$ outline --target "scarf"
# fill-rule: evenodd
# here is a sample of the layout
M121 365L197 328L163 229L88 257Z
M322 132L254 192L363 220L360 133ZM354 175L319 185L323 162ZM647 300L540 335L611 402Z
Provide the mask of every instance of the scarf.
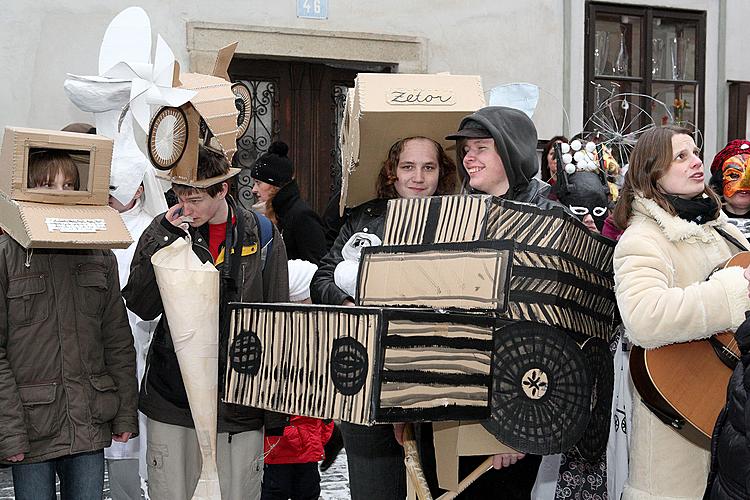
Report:
M674 195L664 194L667 200L674 209L678 217L684 220L698 224L703 224L717 218L719 214L718 205L712 197L703 197L702 194L692 199L687 200Z

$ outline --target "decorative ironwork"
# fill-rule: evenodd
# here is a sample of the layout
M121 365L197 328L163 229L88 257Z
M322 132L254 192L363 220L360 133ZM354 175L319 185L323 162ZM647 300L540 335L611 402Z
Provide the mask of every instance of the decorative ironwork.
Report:
M332 98L331 107L333 111L334 119L331 125L331 131L334 146L331 151L330 172L330 192L334 193L340 190L341 186L342 161L341 154L341 144L340 139L341 129L344 119L344 114L346 106L346 98L348 86L344 84L334 84L332 88Z
M241 205L247 209L251 208L255 201L252 191L253 182L249 172L258 157L267 151L274 138L278 137L280 128L278 116L279 103L278 88L278 82L271 80L239 80L249 88L252 101L251 109L252 113L248 127L245 133L237 142L238 149L234 156L233 165L241 169L235 184L235 196Z

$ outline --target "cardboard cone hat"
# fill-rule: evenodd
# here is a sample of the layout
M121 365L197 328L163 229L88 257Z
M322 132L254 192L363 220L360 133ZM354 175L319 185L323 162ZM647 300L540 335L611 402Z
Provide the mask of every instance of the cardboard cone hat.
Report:
M192 250L189 242L184 239L178 239L173 244L158 251L151 258L177 358L185 387L202 457L202 468L192 500L221 499L216 459L217 416L219 311L219 273L210 262L202 263Z

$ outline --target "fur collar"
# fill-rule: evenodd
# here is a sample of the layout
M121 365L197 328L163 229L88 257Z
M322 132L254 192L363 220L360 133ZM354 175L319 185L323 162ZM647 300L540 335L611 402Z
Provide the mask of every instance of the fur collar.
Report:
M723 226L727 224L727 217L722 211L717 219L705 223L701 225L680 218L670 214L651 199L635 196L633 203L633 215L653 219L658 225L669 241L673 242L693 239L697 239L703 242L710 242L716 239L709 229L710 227Z

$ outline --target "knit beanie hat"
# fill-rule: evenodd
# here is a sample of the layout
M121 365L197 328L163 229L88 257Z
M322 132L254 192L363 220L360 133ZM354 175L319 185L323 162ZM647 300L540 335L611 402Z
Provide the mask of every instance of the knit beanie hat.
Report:
M258 158L251 170L251 178L262 181L277 187L282 187L289 183L293 178L293 165L287 156L289 148L287 144L281 141L275 141L269 148L268 152Z
M711 173L714 174L722 169L724 162L731 157L741 154L750 154L750 141L739 139L731 141L720 151L715 156L710 169Z
M310 284L313 276L317 269L317 266L311 262L299 259L288 261L288 270L289 292L291 302L300 302L306 299L310 298Z

